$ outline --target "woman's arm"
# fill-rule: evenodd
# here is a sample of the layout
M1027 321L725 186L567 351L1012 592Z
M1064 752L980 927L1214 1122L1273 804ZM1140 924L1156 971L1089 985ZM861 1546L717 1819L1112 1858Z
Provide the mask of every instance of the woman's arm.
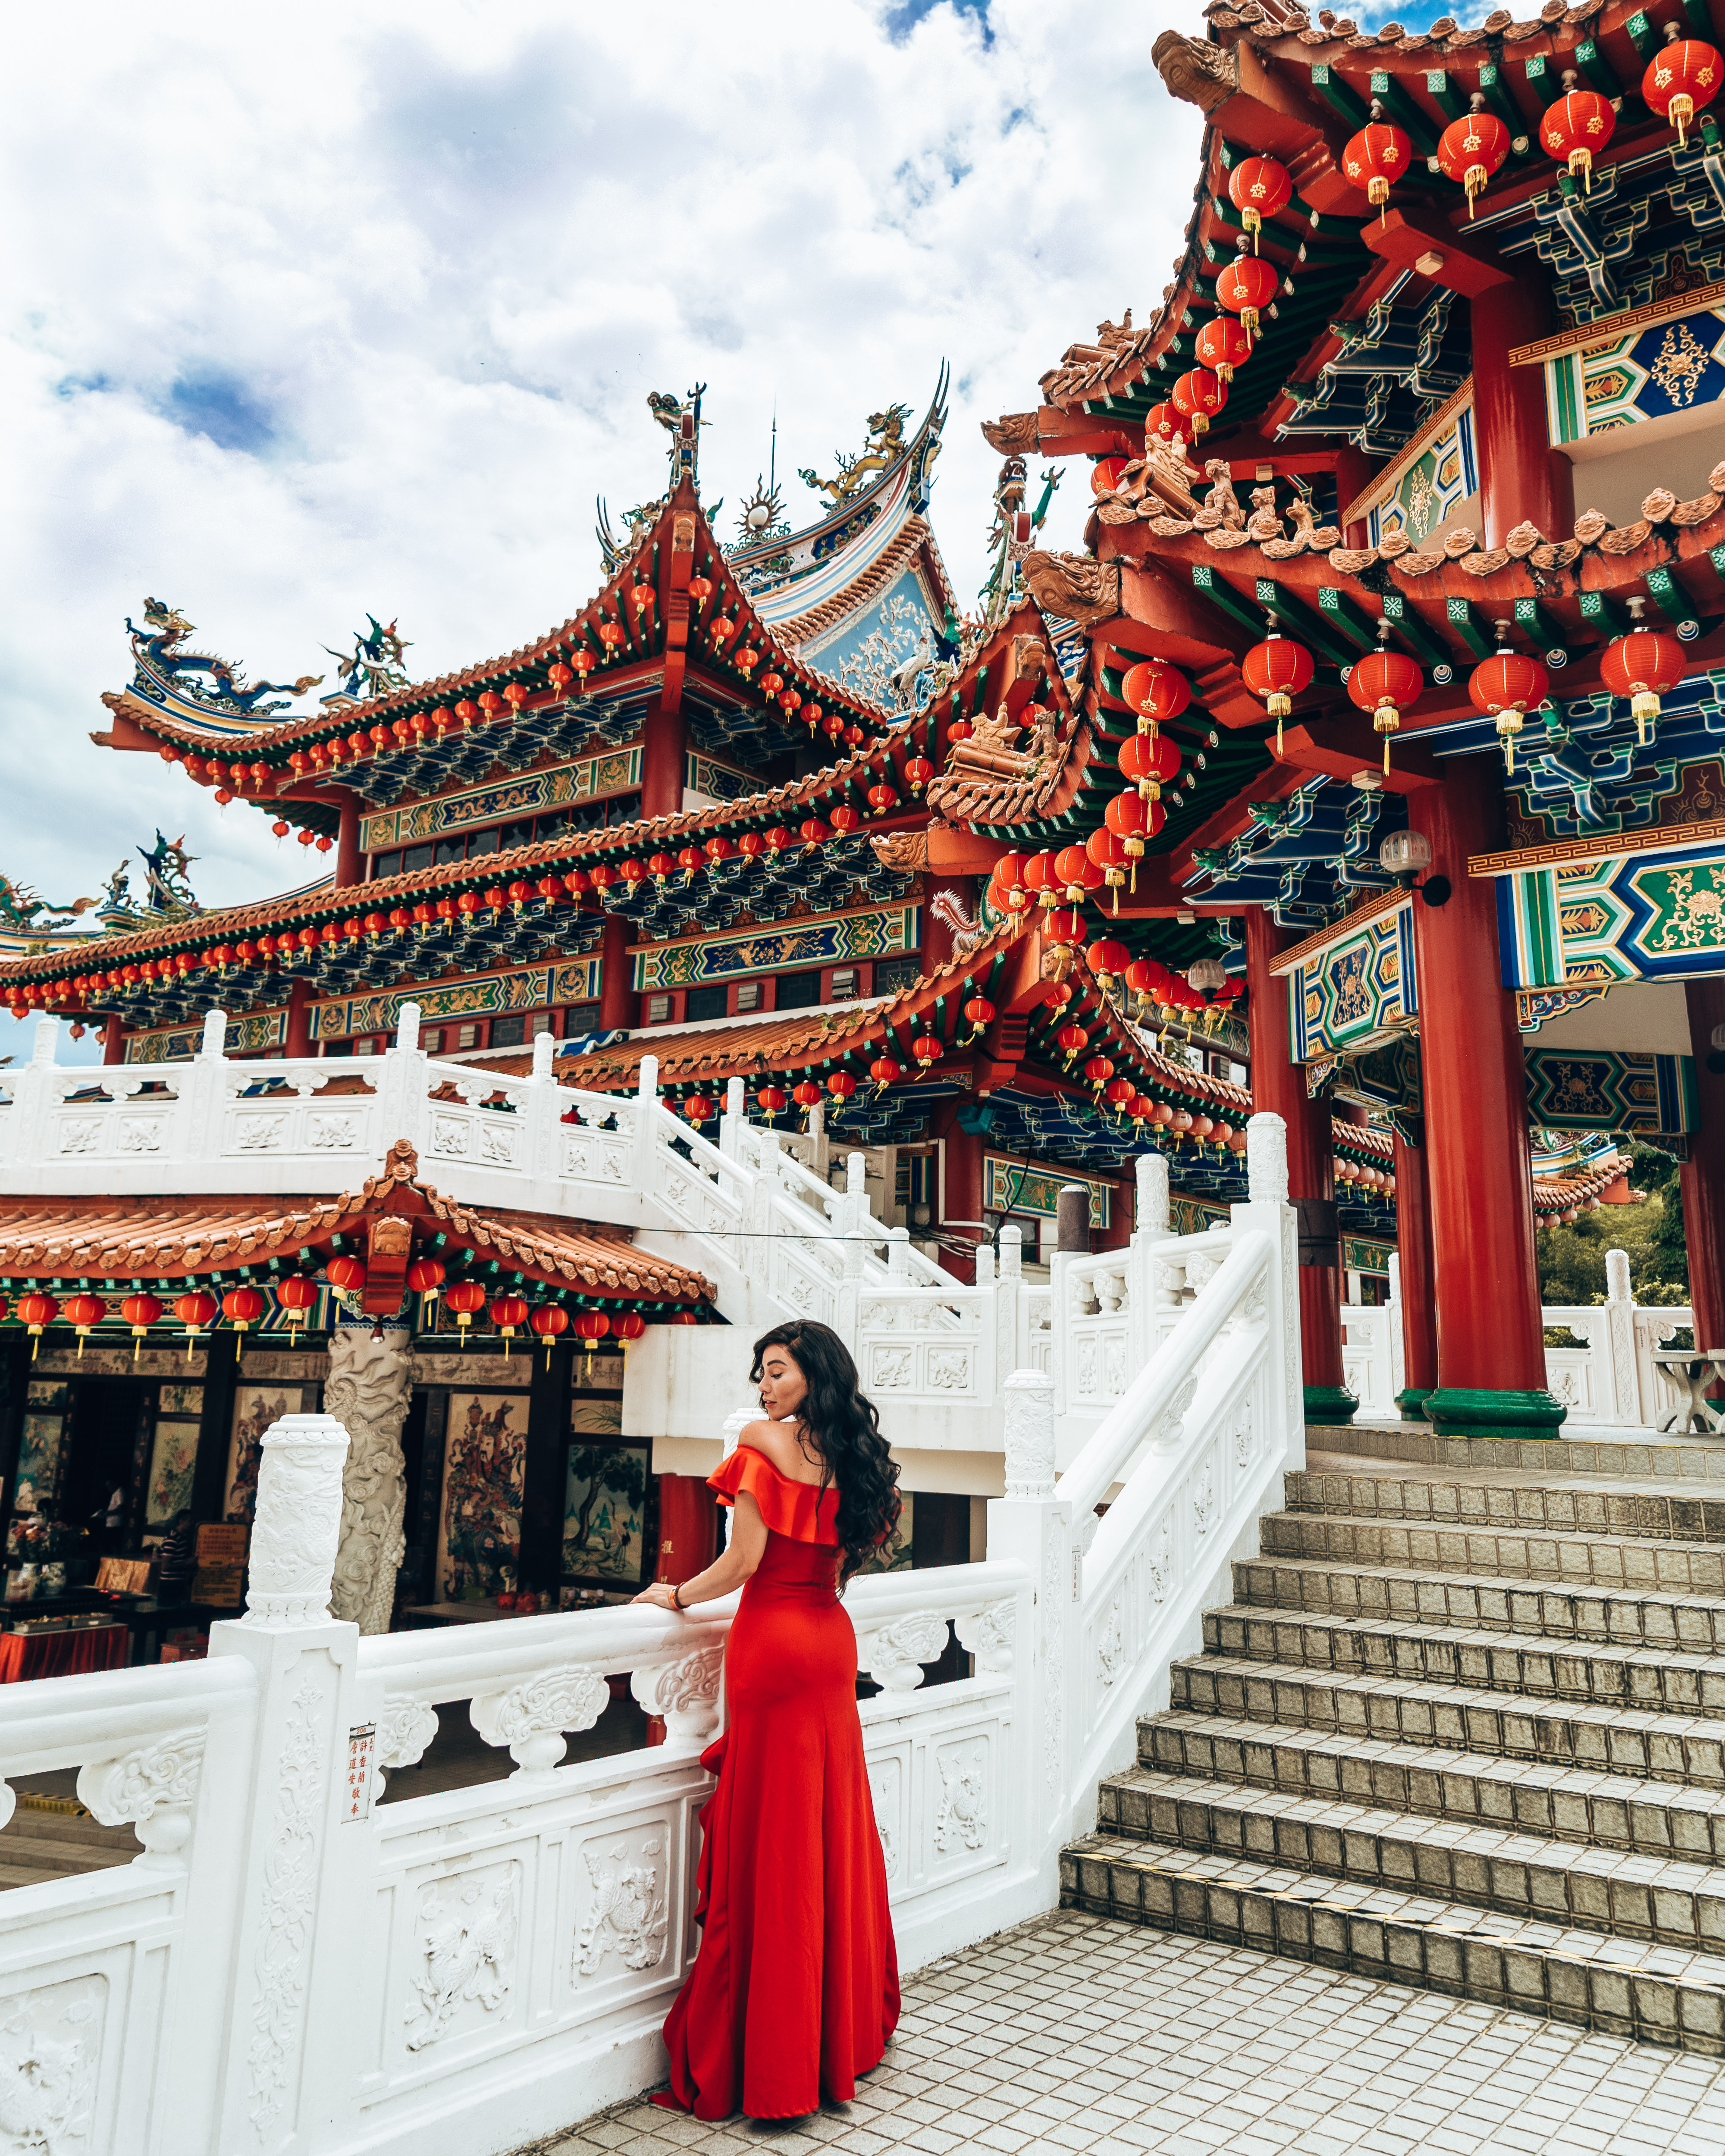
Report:
M747 1491L740 1491L736 1497L730 1543L714 1563L691 1580L675 1588L668 1583L655 1583L633 1600L666 1609L687 1609L691 1604L721 1598L739 1587L757 1569L767 1547L768 1530L756 1500Z

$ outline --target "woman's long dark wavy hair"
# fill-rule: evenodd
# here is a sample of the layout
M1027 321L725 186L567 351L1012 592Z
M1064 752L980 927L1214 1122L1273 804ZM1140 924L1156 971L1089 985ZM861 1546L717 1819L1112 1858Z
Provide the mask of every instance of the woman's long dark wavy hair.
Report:
M751 1383L761 1383L767 1350L781 1346L791 1355L808 1384L800 1419L821 1454L824 1464L821 1489L835 1484L839 1496L837 1532L844 1553L839 1584L844 1585L888 1537L901 1516L901 1501L896 1487L900 1470L880 1431L877 1410L860 1389L858 1371L852 1357L834 1330L814 1321L791 1321L765 1333L754 1345Z

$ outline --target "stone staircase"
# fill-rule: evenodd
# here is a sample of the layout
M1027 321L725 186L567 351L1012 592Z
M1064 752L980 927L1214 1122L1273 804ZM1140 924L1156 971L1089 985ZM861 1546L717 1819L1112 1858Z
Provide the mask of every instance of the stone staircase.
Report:
M1263 1520L1259 1557L1234 1563L1234 1603L1204 1617L1204 1653L1173 1665L1169 1710L1140 1722L1137 1766L1102 1782L1097 1830L1062 1853L1065 1905L1716 2056L1725 2056L1725 1440L1499 1442L1443 1439L1416 1429L1308 1430L1308 1470L1286 1476L1286 1509Z

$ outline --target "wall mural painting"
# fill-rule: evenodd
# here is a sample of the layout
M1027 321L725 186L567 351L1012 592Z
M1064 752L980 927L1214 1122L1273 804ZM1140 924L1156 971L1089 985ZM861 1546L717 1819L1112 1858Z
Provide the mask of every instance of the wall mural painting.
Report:
M438 1546L438 1575L444 1600L473 1599L493 1596L517 1584L529 1398L527 1393L454 1393L449 1402L443 1503Z
M646 1507L650 1471L650 1445L571 1444L567 1456L562 1564L563 1578L614 1588L636 1588L642 1584L647 1553Z
M69 1406L69 1385L62 1381L33 1379L28 1383L14 1496L14 1509L20 1513L51 1509L58 1488L64 1455L65 1426Z
M285 1414L303 1411L302 1388L295 1387L242 1385L235 1390L234 1418L224 1487L223 1519L228 1523L251 1525L255 1504L263 1435L274 1423Z
M146 1490L145 1532L158 1532L166 1528L178 1511L190 1506L200 1426L196 1420L172 1420L159 1414L155 1427Z

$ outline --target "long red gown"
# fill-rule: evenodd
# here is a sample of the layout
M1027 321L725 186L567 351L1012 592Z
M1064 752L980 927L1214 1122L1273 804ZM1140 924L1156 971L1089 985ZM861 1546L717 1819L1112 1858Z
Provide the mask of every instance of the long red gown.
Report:
M855 1633L836 1595L836 1492L792 1481L752 1447L739 1446L709 1481L724 1503L747 1489L769 1528L764 1558L744 1587L725 1657L727 1730L701 1757L719 1782L703 1812L696 1913L703 1928L699 1953L665 2022L671 2092L656 2100L703 2119L798 2118L854 2096L855 2077L878 2065L898 2020L900 1994L882 1850L875 1820L855 1701Z

